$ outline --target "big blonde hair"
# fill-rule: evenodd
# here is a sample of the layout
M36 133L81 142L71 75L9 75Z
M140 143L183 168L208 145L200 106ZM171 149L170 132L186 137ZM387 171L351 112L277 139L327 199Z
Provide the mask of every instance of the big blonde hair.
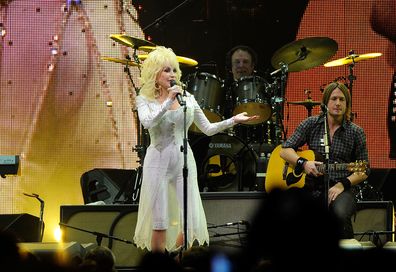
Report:
M162 72L164 67L169 66L176 69L176 82L180 84L181 73L182 75L176 55L172 49L161 46L157 46L156 49L149 53L147 57L144 61L142 65L140 81L141 83L141 88L139 94L145 97L150 100L154 100L155 98L159 96L159 90L156 86L156 79L158 75Z

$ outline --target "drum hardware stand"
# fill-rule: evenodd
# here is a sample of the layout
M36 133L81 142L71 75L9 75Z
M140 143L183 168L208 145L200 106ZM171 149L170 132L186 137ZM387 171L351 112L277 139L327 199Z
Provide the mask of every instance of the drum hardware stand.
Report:
M237 160L238 158L238 165L241 165L242 167L242 171L238 171L238 191L244 191L242 177L243 177L242 172L243 174L243 163L244 162L240 163L243 159L242 158L242 151L246 150L251 152L254 156L255 161L257 162L258 158L259 157L257 153L254 149L253 146L248 143L242 142L244 145L244 146L236 155ZM254 184L256 182L253 182L253 186Z
M147 130L145 130L140 122L138 114L136 109L133 110L137 124L136 123L137 130L137 145L131 150L136 151L139 159L138 161L139 165L137 169L132 196L130 197L133 199L127 199L124 203L138 203L140 194L140 190L142 179L142 167L144 160L145 155L148 144L148 135ZM139 93L140 89L136 87L131 74L128 64L125 64L124 71L127 75L133 87L136 91L137 96ZM134 50L133 57L136 63L139 64L141 63L136 53L136 47ZM125 59L129 60L131 59L128 54ZM139 71L140 73L140 65L138 65Z
M352 60L352 63L348 65L349 71L348 79L349 81L348 88L350 93L351 99L350 103L351 105L351 120L353 121L357 116L357 114L353 112L352 111L352 97L353 81L356 80L356 76L353 74L353 70L356 62L355 63L355 58L359 56L357 55L355 55L354 50L350 50L349 55Z
M276 127L278 126L280 130L280 136L278 130L275 131L276 135L276 140L285 140L286 136L283 123L284 105L284 101L286 84L288 69L288 64L281 62L280 64L280 68L277 70L271 73L272 76L280 71L281 72L280 81L280 85L279 89L280 93L278 97L275 95L272 99L272 101L274 105L275 117Z
M313 106L312 104L308 104L304 106L306 107L308 113L308 117L312 116L312 112ZM304 92L307 96L307 100L312 100L312 99L311 95L312 91L308 89L304 90Z

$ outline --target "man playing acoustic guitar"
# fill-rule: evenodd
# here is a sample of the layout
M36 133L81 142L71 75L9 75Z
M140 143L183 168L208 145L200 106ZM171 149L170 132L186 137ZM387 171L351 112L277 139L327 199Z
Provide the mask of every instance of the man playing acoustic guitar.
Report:
M334 214L341 224L341 239L354 239L354 234L351 219L356 211L356 199L350 187L365 180L369 175L368 162L368 156L365 133L363 129L351 121L351 98L348 88L340 82L333 82L326 86L323 93L322 102L322 114L309 117L298 126L293 134L280 147L279 160L284 159L292 170L287 177L284 171L284 180L287 186L292 186L305 177L305 184L297 186L312 191L314 198L325 197L324 189L328 187L327 199L330 212ZM306 144L315 156L304 156L304 151L300 152L296 150ZM325 159L326 152L328 155L328 171L324 168L323 160L318 159L321 154ZM325 148L325 132L328 138L328 153ZM328 125L325 130L325 121L326 117ZM354 165L353 161L360 162ZM327 187L325 181L329 181ZM323 178L326 172L326 179Z

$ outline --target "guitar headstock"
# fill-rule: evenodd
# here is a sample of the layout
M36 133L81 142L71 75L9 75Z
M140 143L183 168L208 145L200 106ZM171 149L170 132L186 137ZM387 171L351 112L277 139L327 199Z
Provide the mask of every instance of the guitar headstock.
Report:
M353 172L355 174L365 174L365 173L367 169L367 164L369 164L365 161L360 160L353 163L349 163L347 167L348 171Z

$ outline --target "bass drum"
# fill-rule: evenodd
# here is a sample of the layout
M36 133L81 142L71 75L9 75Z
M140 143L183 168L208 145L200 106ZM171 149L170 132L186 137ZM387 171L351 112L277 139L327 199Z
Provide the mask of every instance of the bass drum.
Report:
M220 133L211 137L205 136L196 139L191 145L192 150L196 161L197 167L199 188L201 192L208 191L234 191L253 190L255 185L256 161L256 154L249 146L238 137Z

